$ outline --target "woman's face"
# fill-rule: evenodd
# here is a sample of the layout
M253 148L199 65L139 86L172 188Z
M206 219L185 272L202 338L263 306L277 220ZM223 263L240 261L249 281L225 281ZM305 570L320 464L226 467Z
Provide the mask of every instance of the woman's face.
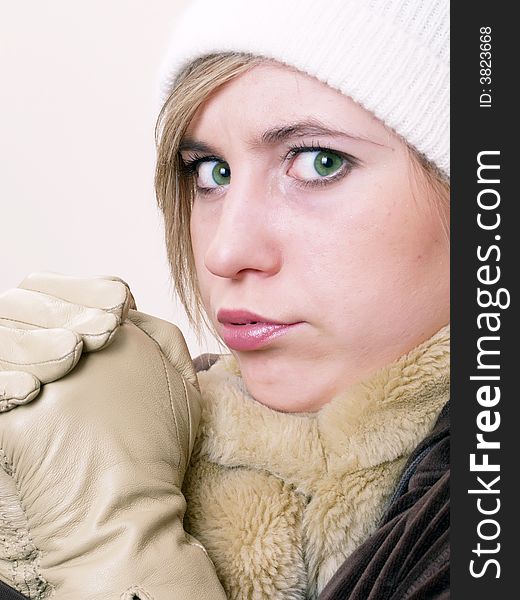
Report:
M248 391L258 401L277 410L293 412L317 410L337 394L423 342L449 321L449 252L441 218L429 195L432 191L412 173L407 146L370 113L345 96L313 78L271 61L254 67L220 88L200 107L185 136L180 153L187 168L196 178L197 190L191 217L191 236L201 297L210 319L238 361Z

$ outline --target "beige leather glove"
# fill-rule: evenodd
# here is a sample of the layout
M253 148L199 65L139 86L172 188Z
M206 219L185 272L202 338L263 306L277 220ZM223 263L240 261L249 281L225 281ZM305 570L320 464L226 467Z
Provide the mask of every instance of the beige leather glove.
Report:
M130 289L124 281L116 277L96 278L85 278L69 277L52 273L34 273L25 279L19 287L0 294L0 413L30 401L39 393L41 383L47 383L62 377L75 366L83 351L98 351L110 344L121 322L125 320L129 308L136 308Z
M24 350L20 329L7 343L4 338L16 320L23 321L32 335L34 323L19 307L6 309L5 295L0 301L1 328L0 333L0 369L16 367L19 377L55 379L30 396L12 402L12 389L20 395L15 377L14 388L3 387L4 412L0 416L0 579L29 598L65 600L123 600L226 599L222 588L203 548L182 530L185 502L180 490L200 415L197 381L182 334L175 325L130 309L127 320L111 329L84 328L91 342L97 335L103 352L83 353L78 363L77 356L86 344L81 333L70 331L60 337L53 328L68 313L70 322L86 324L77 309L46 298L57 309L35 308L36 321L48 329L35 330L43 338L35 342L32 336ZM44 334L56 335L56 348L45 342ZM73 365L77 366L63 378L56 379Z

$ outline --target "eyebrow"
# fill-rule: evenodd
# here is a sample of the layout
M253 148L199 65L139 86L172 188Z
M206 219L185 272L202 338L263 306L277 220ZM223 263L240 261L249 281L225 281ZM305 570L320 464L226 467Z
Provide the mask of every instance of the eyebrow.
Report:
M249 144L252 148L264 146L270 146L278 144L293 138L309 136L317 136L342 137L357 141L367 142L384 147L385 145L365 137L355 135L347 131L332 129L321 122L314 119L306 120L274 127L268 129L259 136L249 140ZM179 151L197 151L212 154L219 154L214 148L202 141L188 136L182 139L179 147Z
M382 144L370 139L360 136L355 135L349 132L330 128L321 122L315 119L306 120L268 129L257 139L251 141L252 145L272 145L283 142L295 137L316 136L323 135L331 137L345 137L357 141L367 142L382 146Z
M179 147L179 151L190 151L201 152L211 154L217 154L217 152L209 145L203 142L187 136L182 139Z

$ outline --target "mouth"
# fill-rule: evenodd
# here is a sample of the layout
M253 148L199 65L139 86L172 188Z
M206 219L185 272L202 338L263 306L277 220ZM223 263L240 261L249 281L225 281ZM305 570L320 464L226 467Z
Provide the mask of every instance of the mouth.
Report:
M236 310L220 309L217 314L217 321L222 324L221 331L222 337L227 346L233 350L242 351L249 351L258 349L266 346L279 337L301 324L303 322L285 322L264 317L246 310Z
M255 313L242 309L233 310L229 309L220 309L217 314L217 319L221 324L226 325L242 326L247 325L267 324L276 325L290 325L291 323L264 317Z

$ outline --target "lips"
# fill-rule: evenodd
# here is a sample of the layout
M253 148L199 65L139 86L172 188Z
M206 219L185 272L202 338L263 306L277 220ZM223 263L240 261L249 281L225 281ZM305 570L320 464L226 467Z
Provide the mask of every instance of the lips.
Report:
M302 323L300 322L286 323L261 316L246 310L238 310L220 309L217 314L217 320L222 324L221 331L222 336L227 346L234 350L241 351L249 351L264 347L277 338L291 330Z
M217 314L217 320L224 325L232 324L230 325L243 325L263 323L278 325L287 325L290 323L285 323L258 315L249 311L240 309L238 310L220 309Z

